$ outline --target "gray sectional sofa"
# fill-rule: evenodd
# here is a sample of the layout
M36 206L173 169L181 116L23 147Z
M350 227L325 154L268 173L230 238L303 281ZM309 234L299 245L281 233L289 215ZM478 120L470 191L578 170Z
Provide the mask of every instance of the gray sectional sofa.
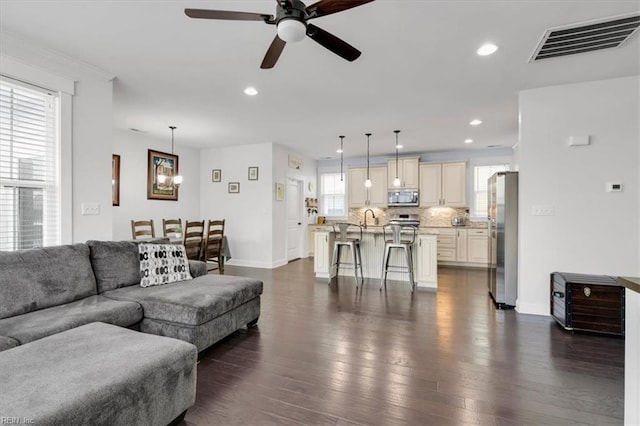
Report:
M0 252L0 374L3 384L0 406L0 416L13 416L18 402L27 407L42 404L39 400L24 401L20 392L28 392L28 386L56 389L55 381L61 378L46 371L53 367L52 360L74 360L65 367L74 370L73 392L46 393L47 408L37 424L59 424L61 417L73 422L78 413L68 409L85 396L89 402L97 386L106 393L98 401L110 400L113 417L81 418L93 424L159 424L166 423L193 404L195 396L195 355L238 329L256 324L259 316L263 282L253 279L223 275L208 275L204 262L190 261L189 268L193 279L169 284L147 287L140 287L140 265L137 241L89 241L85 243L14 252ZM159 369L169 374L152 379L162 390L129 402L118 394L124 388L148 389L146 370L155 371ZM125 376L108 374L110 368L139 370L139 374L129 380ZM135 358L153 354L164 350L153 362ZM160 406L172 407L158 417L154 415ZM17 371L38 366L44 371ZM130 406L131 402L137 404L140 418ZM169 377L181 386L168 386ZM138 339L139 352L130 348ZM157 239L155 243L167 243L168 239ZM100 355L102 349L113 353ZM116 417L119 412L126 413L125 417ZM82 377L92 380L83 384ZM69 350L69 342L76 346ZM85 358L95 359L94 364ZM43 359L49 362L45 368Z

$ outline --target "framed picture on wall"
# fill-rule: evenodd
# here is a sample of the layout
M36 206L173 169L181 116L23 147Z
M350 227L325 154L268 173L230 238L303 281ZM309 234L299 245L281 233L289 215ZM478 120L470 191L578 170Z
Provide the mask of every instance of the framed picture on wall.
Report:
M120 192L120 155L113 154L112 157L112 206L119 206Z
M248 180L258 180L258 168L257 166L253 166L248 168Z
M282 201L284 200L284 196L285 188L283 183L276 183L275 191L275 195L276 201Z
M178 165L178 156L162 152L152 150L148 150L148 165L147 196L148 199L166 200L178 201L178 188L173 183L173 177L179 174Z
M231 193L239 193L240 191L240 183L238 182L229 182L228 187L228 192Z
M221 169L212 169L212 182L221 182Z

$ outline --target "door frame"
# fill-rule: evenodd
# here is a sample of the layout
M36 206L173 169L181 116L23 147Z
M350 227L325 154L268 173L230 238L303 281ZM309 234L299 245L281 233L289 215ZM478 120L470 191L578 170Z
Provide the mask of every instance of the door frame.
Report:
M298 192L296 204L297 204L299 210L300 224L300 228L298 234L298 245L297 256L292 259L298 258L302 259L304 257L304 231L303 233L305 223L304 218L304 207L303 203L304 189L304 180L291 177L287 177L286 181L286 185L288 188L291 182L296 182L298 187ZM289 219L288 208L284 208L287 213L285 220L286 225L285 234L285 256L288 263L290 260L289 255L288 226ZM288 193L287 188L285 188L285 193ZM284 201L289 203L289 200Z

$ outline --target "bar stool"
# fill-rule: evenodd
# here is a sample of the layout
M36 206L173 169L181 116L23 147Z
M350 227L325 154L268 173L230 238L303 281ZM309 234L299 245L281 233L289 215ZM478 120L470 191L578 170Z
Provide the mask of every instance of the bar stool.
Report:
M416 236L416 227L398 224L383 225L383 238L385 242L384 256L383 258L380 291L386 287L387 274L389 271L396 272L408 272L411 286L412 293L415 288L413 261L413 246ZM389 265L390 255L392 249L400 249L404 251L406 262L406 266L396 265ZM402 239L402 231L410 231L411 239ZM392 238L387 239L388 235Z
M362 259L360 249L360 243L362 239L362 226L348 223L338 223L333 225L335 236L333 255L331 266L336 268L336 278L338 275L340 265L349 266L353 266L356 283L356 289L358 286L358 267L360 270L360 277L363 283L364 281L362 266ZM341 247L348 247L351 251L352 263L340 262ZM359 238L348 238L347 233L350 227L358 228L360 234ZM337 225L338 230L335 229ZM332 282L330 278L329 283Z

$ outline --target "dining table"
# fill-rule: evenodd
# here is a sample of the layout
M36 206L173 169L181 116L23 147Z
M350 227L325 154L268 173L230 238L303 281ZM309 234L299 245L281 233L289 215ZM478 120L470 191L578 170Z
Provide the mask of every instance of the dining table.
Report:
M223 267L225 262L232 258L228 242L227 236L223 236L222 246L221 251L222 257L221 262ZM178 245L182 245L184 241L182 237L179 238L174 236L170 236L169 239L171 244ZM205 242L203 239L203 251Z

